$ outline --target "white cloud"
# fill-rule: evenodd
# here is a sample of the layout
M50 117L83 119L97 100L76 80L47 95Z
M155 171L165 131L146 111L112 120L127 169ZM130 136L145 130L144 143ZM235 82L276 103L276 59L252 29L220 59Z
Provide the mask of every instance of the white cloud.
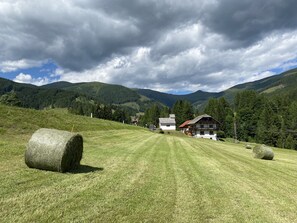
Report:
M191 91L202 90L219 92L242 82L253 81L276 74L268 71L278 67L288 67L296 64L295 62L283 63L286 60L291 60L295 58L297 49L297 32L285 33L287 34L269 36L266 38L247 48L233 49L219 49L214 45L210 44L213 39L217 39L223 42L222 37L215 37L216 34L207 33L208 38L206 37L200 42L198 47L187 48L183 51L180 51L174 55L167 55L162 57L157 60L151 55L151 48L140 47L135 49L130 55L115 57L103 64L100 64L94 68L80 72L73 72L60 69L54 74L62 80L73 82L96 81L121 84L129 87L148 88L164 91L173 91L177 89L183 91Z
M39 86L44 85L50 83L49 79L46 77L42 77L34 78L29 74L27 74L21 73L17 75L13 81L20 83L26 83L35 85Z
M297 25L295 11L291 12L292 2L283 2L281 6L275 1L264 0L266 13L261 12L257 1L217 0L183 1L153 0L141 1L131 0L129 4L119 0L101 1L72 1L68 0L55 2L34 0L30 1L20 0L0 2L0 62L0 72L6 72L17 71L21 69L40 66L46 61L54 61L59 68L49 77L61 80L76 82L96 81L120 84L130 87L147 88L165 91L194 91L198 90L213 91L220 91L239 83L255 80L275 74L272 70L276 68L288 69L297 65ZM15 80L30 83L42 84L50 81L45 77L33 78L20 73Z
M0 63L0 71L4 73L9 72L15 71L21 69L25 69L34 67L38 67L42 65L45 62L41 61L36 61L24 59L20 59L22 60L14 60L16 61L9 60L1 62Z
M29 74L20 73L20 74L16 76L14 80L15 82L24 83L31 83L32 79L32 76Z

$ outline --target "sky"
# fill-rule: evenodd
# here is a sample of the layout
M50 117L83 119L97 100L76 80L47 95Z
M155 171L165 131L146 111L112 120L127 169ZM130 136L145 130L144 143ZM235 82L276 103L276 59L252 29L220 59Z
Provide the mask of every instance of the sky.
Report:
M133 88L145 88L178 94L193 92L200 90L211 92L219 92L240 83L258 80L297 67L297 1L293 0L169 0L56 0L0 0L0 76L18 82L42 85L57 81L80 82L96 81L113 84L118 84Z

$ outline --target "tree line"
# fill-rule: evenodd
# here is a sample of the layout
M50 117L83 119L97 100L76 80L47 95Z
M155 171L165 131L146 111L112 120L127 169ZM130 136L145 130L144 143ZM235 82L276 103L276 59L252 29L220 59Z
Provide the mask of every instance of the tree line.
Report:
M140 117L140 121L139 122L141 126L148 126L151 124L158 126L159 124L159 119L160 117L164 118L169 117L169 114L175 114L176 120L176 125L178 126L180 125L186 120L192 119L194 116L194 109L190 102L189 102L185 100L179 100L174 103L174 104L172 108L164 107L158 106L160 105L155 104L146 110L143 116Z
M75 114L79 115L90 116L92 115L92 117L97 118L109 120L126 123L129 124L131 123L131 119L129 111L122 107L111 105L101 104L93 100L88 100L83 97L79 97L73 101L68 109L69 112Z
M262 143L267 145L290 149L297 149L297 101L288 95L276 96L272 98L251 90L246 90L236 94L234 99L229 103L224 97L218 98L213 98L209 99L205 107L201 112L194 109L190 102L182 100L177 101L172 108L162 107L155 105L145 111L144 115L140 119L140 125L145 126L153 125L158 126L158 119L161 117L168 117L170 113L176 114L176 126L181 125L184 121L192 119L200 114L206 113L216 119L220 124L220 130L218 133L220 137L234 138L241 141Z
M241 141L262 143L267 145L290 149L297 149L297 102L293 100L287 95L278 96L271 98L251 90L247 90L242 92L237 93L231 106L224 98L214 99L210 99L207 104L204 111L216 119L221 123L220 128L226 137L232 137Z

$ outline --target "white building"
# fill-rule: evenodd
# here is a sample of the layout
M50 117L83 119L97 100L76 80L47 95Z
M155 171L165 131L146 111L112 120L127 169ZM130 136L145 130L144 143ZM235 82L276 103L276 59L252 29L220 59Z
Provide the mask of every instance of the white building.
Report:
M169 118L159 118L159 126L161 130L165 131L169 130L170 131L174 131L176 130L176 126L175 115L170 113Z
M192 135L197 138L205 138L215 140L217 140L217 131L219 127L219 122L210 116L206 114L205 114L197 117L189 122L188 125L191 126Z

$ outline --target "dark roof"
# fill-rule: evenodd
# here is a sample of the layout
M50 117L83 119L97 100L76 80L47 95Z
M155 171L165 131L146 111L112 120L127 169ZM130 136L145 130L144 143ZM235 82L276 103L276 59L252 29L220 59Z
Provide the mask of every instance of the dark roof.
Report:
M189 125L193 125L200 121L201 119L206 118L210 118L214 120L215 122L220 123L218 121L213 118L209 115L205 114L204 114L202 115L201 115L195 118L188 123Z
M182 124L178 127L180 128L185 128L191 120L188 120L186 121Z

